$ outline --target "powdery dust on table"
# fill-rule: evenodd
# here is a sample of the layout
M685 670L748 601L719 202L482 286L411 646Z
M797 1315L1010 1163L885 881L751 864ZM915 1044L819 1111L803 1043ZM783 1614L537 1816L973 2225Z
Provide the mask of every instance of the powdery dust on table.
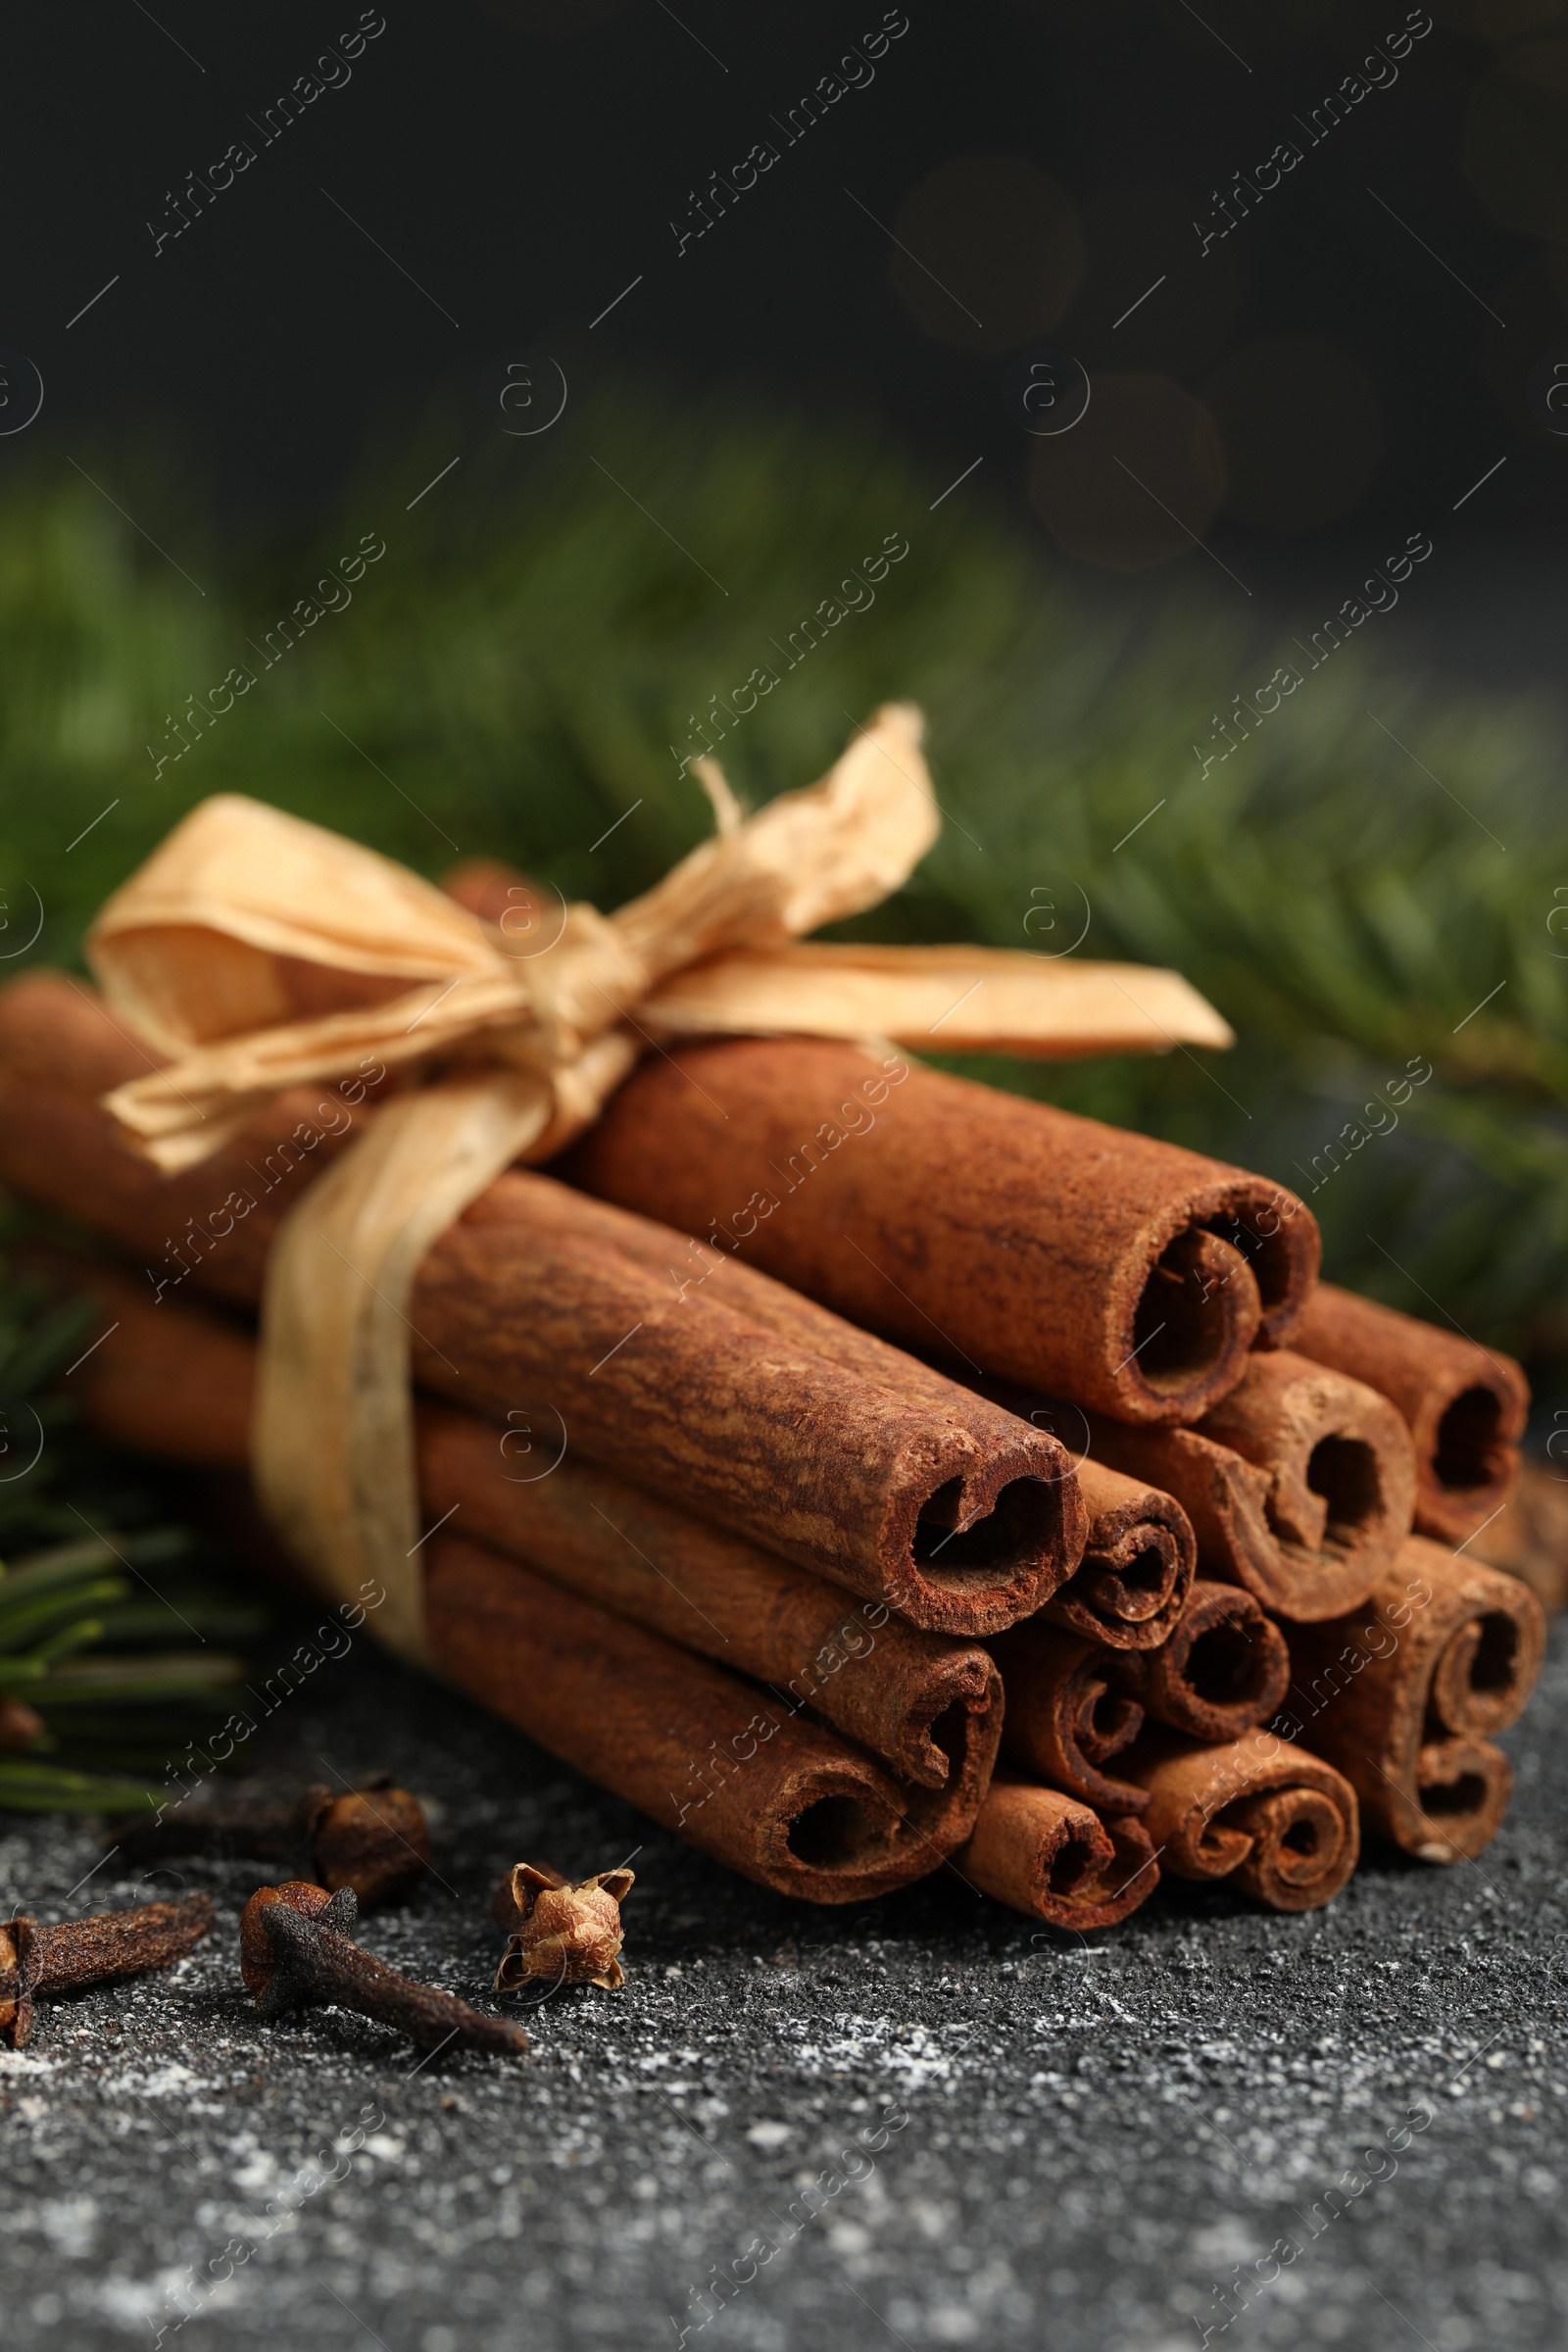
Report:
M578 1875L635 1857L620 1994L582 1987L519 2009L534 2047L527 2062L417 2057L402 2037L348 2017L261 2026L237 1974L237 1919L257 1865L190 1862L142 1884L105 1870L65 1899L100 1856L92 1829L5 1815L3 1899L51 1917L204 1886L218 1896L220 1930L175 1971L47 2006L26 2051L0 2057L8 2180L0 2261L11 2343L88 2349L150 2342L269 2348L290 2338L414 2352L689 2343L839 2352L884 2343L1152 2352L1211 2341L1396 2352L1422 2335L1441 2352L1560 2344L1568 2302L1561 1994L1563 1731L1568 1725L1568 1630L1557 1623L1538 1701L1505 1740L1519 1779L1511 1817L1480 1862L1437 1870L1376 1856L1329 1909L1294 1919L1171 1882L1125 1926L1081 1943L978 1900L948 1873L886 1899L828 1913L761 1892L679 1844L464 1702L359 1648L269 1727L258 1769L293 1780L387 1768L433 1802L436 1873L415 1898L364 1922L365 1943L396 1965L484 2004L503 1939L485 1916L499 1874L523 1852Z

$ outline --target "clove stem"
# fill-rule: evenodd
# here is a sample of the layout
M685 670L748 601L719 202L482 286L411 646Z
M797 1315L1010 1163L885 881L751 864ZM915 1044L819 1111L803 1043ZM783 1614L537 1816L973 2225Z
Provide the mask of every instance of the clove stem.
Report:
M357 1922L359 1904L347 1886L329 1898L323 1889L298 1881L279 1888L261 1888L247 1905L242 1925L242 1969L262 2016L270 2020L295 2009L335 2005L400 2029L419 2046L431 2050L449 2044L513 2055L528 2048L527 2037L518 2027L483 2015L454 1995L403 1976L359 1946L348 1932Z
M215 1925L214 1903L205 1892L178 1899L47 1926L25 1914L0 1926L0 2031L15 2048L23 2048L31 2036L34 1998L73 1990L164 1967L184 1956Z

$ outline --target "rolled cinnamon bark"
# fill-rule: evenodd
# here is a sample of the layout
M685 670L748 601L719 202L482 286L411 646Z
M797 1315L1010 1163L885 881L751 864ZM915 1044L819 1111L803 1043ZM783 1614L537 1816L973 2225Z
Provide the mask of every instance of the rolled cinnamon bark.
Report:
M1084 1556L1078 1569L1038 1613L1048 1620L1118 1649L1152 1653L1171 1637L1192 1592L1197 1557L1197 1540L1186 1512L1172 1495L1086 1457L1077 1461L1077 1479L1089 1522Z
M1293 1342L1301 1353L1371 1386L1393 1400L1410 1429L1418 1469L1415 1522L1418 1532L1452 1544L1466 1541L1508 1500L1519 1468L1518 1445L1529 1411L1529 1388L1522 1370L1512 1357L1326 1283L1316 1288Z
M1354 1785L1368 1825L1411 1854L1439 1863L1473 1857L1496 1835L1511 1793L1511 1768L1491 1739L1520 1714L1539 1676L1544 1648L1544 1619L1539 1602L1520 1579L1464 1559L1422 1538L1410 1537L1392 1571L1363 1608L1328 1624L1291 1629L1292 1684L1280 1730L1335 1764Z
M440 1533L427 1544L426 1618L437 1663L455 1684L558 1756L726 1865L780 1892L820 1903L852 1901L890 1891L931 1871L943 1856L914 1819L915 1810L887 1772L826 1729L790 1716L767 1693L662 1638L463 1538Z
M1173 1496L1073 1452L1070 1427L1086 1428L1086 1417L1074 1408L1051 1407L1034 1419L1029 1394L1002 1381L984 1380L961 1385L1054 1438L1074 1466L1086 1532L1081 1563L1036 1614L1112 1647L1152 1648L1167 1639L1187 1600L1196 1567L1197 1542L1187 1515ZM950 1405L956 1385L920 1359L892 1348L774 1281L753 1282L752 1271L705 1245L695 1244L696 1262L745 1301L748 1311L779 1333L828 1354L845 1368L898 1389L899 1394L944 1408ZM666 1229L645 1225L643 1232L662 1236ZM657 1262L645 1248L644 1262Z
M1078 1570L1037 1614L1049 1622L1116 1648L1153 1650L1168 1639L1187 1603L1196 1570L1198 1541L1187 1513L1172 1494L1114 1469L1081 1449L1091 1439L1091 1418L1076 1406L1041 1396L1013 1383L990 1377L973 1377L970 1383L978 1393L1061 1441L1073 1458L1087 1517L1086 1550Z
M1167 1639L1185 1604L1196 1569L1197 1542L1185 1512L1172 1496L1074 1453L1055 1417L1032 1422L1064 1448L1062 1458L1072 1465L1086 1528L1081 1562L1036 1614L1113 1647L1152 1648ZM772 1330L829 1355L846 1368L944 1410L951 1406L956 1384L919 1358L888 1346L775 1281L753 1282L752 1270L706 1245L693 1245L706 1281L716 1277ZM1029 1421L1019 1402L1024 1394L1002 1382L961 1383L961 1387ZM665 1229L637 1221L645 1234L663 1235ZM656 1262L644 1245L644 1262Z
M1035 1620L996 1638L990 1645L1002 1672L1005 1696L1003 1729L1003 1754L1014 1770L1067 1792L1108 1818L1140 1815L1148 1804L1145 1789L1102 1769L1137 1738L1144 1724L1144 1707L1115 1683L1113 1654L1100 1644Z
M574 1446L663 1494L934 1630L968 1636L993 1631L1041 1605L1079 1564L1086 1521L1065 1448L951 1383L944 1396L902 1394L900 1354L742 1266L726 1267L722 1286L707 1287L709 1257L639 1220L541 1176L509 1170L428 1251L411 1301L415 1372L424 1385L495 1417L541 1406L561 1416ZM82 1092L144 1062L74 984L39 975L0 996L0 1176L25 1197L81 1219L125 1247L159 1253L176 1227L194 1286L253 1305L259 1297L267 1245L291 1195L367 1113L332 1101L343 1127L329 1135L324 1107L278 1184L263 1183L270 1146L299 1102L275 1104L195 1169L168 1179L119 1145L107 1115Z
M969 1082L830 1042L776 1038L685 1045L642 1064L563 1164L588 1190L742 1254L852 1319L920 1351L1044 1389L1131 1421L1196 1420L1239 1379L1255 1339L1270 1347L1288 1342L1316 1270L1319 1243L1314 1218L1294 1195L1227 1164Z
M1321 1758L1260 1730L1220 1745L1200 1746L1166 1729L1147 1732L1121 1767L1148 1792L1143 1822L1165 1868L1181 1878L1227 1881L1271 1908L1299 1913L1331 1900L1351 1876L1360 1851L1357 1792L1349 1781Z
M1158 1883L1159 1870L1148 1833L1137 1819L1111 1817L1102 1822L1092 1808L1056 1790L1008 1777L997 1777L983 1805L971 1838L956 1858L956 1867L967 1881L1016 1910L1060 1928L1082 1932L1116 1924L1141 1905Z
M1241 1383L1191 1430L1138 1428L1091 1415L1091 1441L1095 1456L1169 1490L1189 1513L1204 1571L1246 1587L1267 1608L1294 1621L1314 1622L1360 1604L1387 1571L1409 1530L1417 1476L1408 1432L1391 1401L1364 1384L1284 1349L1252 1358Z
M456 1504L466 1532L534 1565L577 1592L774 1689L787 1709L811 1708L870 1750L912 1787L943 1793L940 1815L920 1815L927 1834L948 1847L965 1833L989 1783L1002 1731L1002 1678L985 1649L908 1627L876 1602L846 1606L844 1591L683 1513L593 1465L566 1459L550 1475L515 1484L492 1431L470 1417L428 1406L419 1413L418 1451L421 1495L432 1520Z
M1532 1589L1548 1617L1568 1605L1568 1468L1523 1457L1518 1482L1508 1504L1469 1547L1472 1555L1521 1578Z
M1103 1811L1142 1813L1148 1797L1130 1778L1114 1777L1102 1769L1141 1736L1146 1718L1207 1742L1236 1740L1276 1713L1288 1690L1290 1663L1284 1639L1250 1595L1238 1587L1200 1581L1195 1584L1176 1628L1161 1649L1111 1651L1058 1631L1037 1618L999 1637L989 1645L1002 1671L1005 1696L1004 1747L1009 1762Z
M1287 1694L1291 1663L1284 1637L1251 1595L1240 1587L1199 1580L1172 1634L1159 1650L1119 1653L1111 1669L1116 1687L1138 1700L1150 1718L1205 1742L1232 1741L1275 1715Z
M965 1837L990 1780L1001 1733L1001 1677L985 1649L906 1627L881 1604L848 1604L842 1590L675 1510L610 1473L567 1456L535 1472L532 1432L494 1426L430 1403L416 1410L420 1501L432 1525L460 1516L463 1532L538 1569L573 1592L776 1689L786 1712L810 1707L883 1760L901 1780L941 1794L941 1805L920 1810L920 1826L943 1852ZM222 1469L245 1469L255 1380L255 1345L229 1321L196 1306L152 1305L126 1275L51 1250L28 1258L100 1306L108 1331L75 1375L83 1419L117 1444L173 1460Z
M681 1250L660 1275L637 1254L652 1247L647 1226L544 1176L510 1171L428 1252L414 1289L414 1370L425 1387L497 1414L539 1400L559 1411L574 1445L660 1494L895 1609L925 1629L969 1636L991 1632L1041 1605L1080 1562L1086 1518L1064 1450L1034 1431L1020 1445L1016 1420L954 1388L942 1404L901 1393L896 1364L886 1384L844 1364L842 1334L823 1329L824 1353L797 1335L803 1301L773 1301L796 1328L786 1337L752 1311L766 1278L735 1266L722 1286L675 1294Z

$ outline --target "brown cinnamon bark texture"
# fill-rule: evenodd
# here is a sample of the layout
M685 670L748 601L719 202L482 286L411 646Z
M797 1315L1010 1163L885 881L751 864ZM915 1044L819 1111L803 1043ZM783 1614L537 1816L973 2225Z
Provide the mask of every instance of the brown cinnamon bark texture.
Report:
M1056 1790L1007 1777L995 1779L970 1838L954 1865L969 1883L1018 1911L1063 1929L1085 1931L1116 1924L1141 1905L1158 1883L1159 1872L1152 1840L1136 1818L1100 1818L1092 1808Z
M1189 1514L1205 1573L1241 1584L1270 1610L1296 1621L1314 1622L1360 1604L1386 1572L1409 1531L1417 1473L1408 1431L1392 1402L1365 1384L1285 1349L1252 1358L1241 1383L1191 1430L1137 1427L1090 1416L1093 1456L1169 1489Z
M1312 1215L1295 1196L1234 1167L969 1082L836 1044L783 1038L685 1046L644 1062L567 1157L566 1172L589 1190L731 1250L904 1346L1064 1396L1131 1421L1191 1422L1237 1382L1253 1342L1287 1343L1316 1270L1320 1243Z
M1084 1532L1081 1562L1037 1611L1048 1620L1117 1647L1152 1648L1167 1638L1185 1603L1195 1571L1198 1544L1185 1513L1172 1496L1075 1455L1054 1415L1030 1423L1061 1446L1060 1460L1071 1467ZM775 1281L754 1282L751 1269L704 1244L690 1243L691 1273L706 1283L717 1277L757 1319L778 1334L819 1351L847 1369L940 1409L952 1409L956 1385L921 1359L887 1345ZM1019 1415L1021 1393L999 1382L960 1384L1010 1414ZM665 1229L636 1220L642 1261L660 1271ZM956 1538L942 1538L932 1547L938 1557ZM1084 1427L1084 1416L1069 1408L1067 1418ZM646 1236L662 1237L650 1249Z
M1005 1698L1004 1748L1010 1763L1099 1808L1134 1815L1145 1810L1147 1792L1103 1769L1139 1737L1148 1719L1207 1742L1235 1740L1274 1715L1286 1695L1291 1665L1283 1637L1251 1596L1240 1588L1200 1580L1194 1587L1175 1630L1162 1647L1152 1651L1113 1651L1067 1635L1037 1618L995 1639L990 1646L1002 1670Z
M1421 1859L1447 1863L1479 1853L1499 1828L1511 1791L1511 1770L1492 1737L1518 1718L1539 1676L1544 1648L1544 1619L1540 1604L1522 1581L1412 1536L1389 1575L1364 1607L1329 1624L1290 1630L1293 1684L1278 1728L1335 1764L1354 1785L1368 1826Z
M1143 1706L1115 1684L1113 1654L1101 1645L1037 1620L999 1636L990 1645L1002 1672L1005 1696L1003 1732L1003 1755L1016 1772L1062 1789L1106 1816L1139 1816L1149 1803L1146 1790L1105 1769L1138 1736L1144 1724Z
M1042 1604L1080 1560L1085 1517L1063 1449L1033 1432L1019 1445L1016 1420L953 1391L943 1404L917 1399L845 1365L840 1334L822 1331L827 1353L808 1347L792 1300L788 1336L751 1311L765 1279L734 1266L713 1287L678 1291L684 1250L659 1274L644 1259L656 1237L648 1227L545 1177L510 1171L440 1240L424 1261L414 1292L415 1370L424 1386L466 1402L482 1380L478 1403L497 1415L537 1402L559 1412L573 1445L665 1495L935 1630L969 1635L988 1633Z
M677 1501L937 1631L989 1633L1041 1605L1079 1564L1086 1524L1068 1455L1054 1440L950 1383L942 1396L901 1394L902 1357L748 1268L730 1264L710 1283L716 1257L543 1176L508 1171L428 1251L416 1282L411 1312L416 1377L473 1411L554 1415L575 1446ZM250 1305L258 1300L267 1246L295 1188L316 1173L367 1110L325 1098L293 1126L294 1157L276 1144L300 1104L274 1105L195 1170L168 1179L119 1145L106 1114L85 1094L145 1061L75 984L40 975L0 996L0 1181L160 1261L151 1284L178 1279Z
M1001 1679L986 1650L906 1627L881 1603L851 1603L843 1590L676 1510L597 1466L564 1457L520 1425L506 1430L431 1403L416 1408L417 1458L423 1514L524 1561L576 1592L773 1688L787 1713L809 1707L879 1757L903 1780L942 1795L922 1816L922 1828L944 1851L966 1835L990 1779L1002 1729ZM127 1275L52 1250L28 1259L100 1305L108 1334L75 1375L84 1420L119 1444L173 1460L243 1469L255 1378L255 1345L237 1325L195 1306L151 1305Z
M516 1483L494 1431L468 1417L427 1406L418 1417L420 1491L432 1521L456 1503L464 1531L543 1570L558 1582L773 1689L788 1711L808 1706L879 1757L905 1782L945 1795L940 1820L926 1821L927 1834L951 1843L973 1818L990 1779L1002 1731L1002 1679L985 1649L904 1625L882 1602L849 1602L844 1591L669 1506L597 1466L566 1459L550 1475Z
M940 1808L942 1797L905 1793L884 1769L827 1730L795 1717L767 1692L483 1547L442 1533L427 1545L427 1608L431 1645L440 1667L455 1683L561 1758L726 1865L780 1892L826 1904L862 1899L909 1883L936 1867L944 1853L922 1828L921 1810Z
M1544 1462L1526 1458L1521 1461L1518 1482L1508 1504L1469 1546L1472 1555L1520 1577L1535 1593L1548 1617L1568 1605L1568 1463L1553 1457ZM1561 1440L1564 1434L1559 1428L1553 1438Z
M1111 1666L1115 1686L1139 1701L1148 1717L1200 1740L1213 1742L1236 1740L1276 1714L1287 1693L1291 1664L1284 1637L1251 1595L1239 1587L1199 1580L1168 1642L1158 1650L1120 1653Z
M1190 1880L1225 1880L1271 1908L1298 1913L1324 1905L1348 1882L1359 1855L1359 1825L1355 1788L1323 1759L1260 1730L1230 1742L1201 1746L1162 1728L1147 1732L1122 1766L1148 1792L1143 1821L1165 1869Z
M1187 1603L1196 1570L1197 1543L1188 1515L1172 1495L1086 1457L1077 1462L1077 1479L1089 1522L1083 1560L1076 1572L1038 1613L1046 1619L1119 1649L1152 1651L1168 1640Z
M1508 1500L1518 1469L1518 1445L1529 1410L1529 1389L1522 1370L1512 1357L1332 1285L1320 1285L1310 1299L1294 1343L1300 1352L1378 1390L1395 1403L1410 1429L1419 1473L1414 1520L1418 1532L1451 1544L1464 1542Z
M1155 1649L1168 1639L1187 1602L1196 1571L1197 1540L1189 1515L1171 1494L1113 1468L1083 1450L1092 1441L1091 1418L1077 1406L1039 1396L1008 1381L977 1376L971 1382L978 1393L1061 1441L1074 1460L1087 1519L1084 1558L1076 1572L1036 1615L1115 1648Z

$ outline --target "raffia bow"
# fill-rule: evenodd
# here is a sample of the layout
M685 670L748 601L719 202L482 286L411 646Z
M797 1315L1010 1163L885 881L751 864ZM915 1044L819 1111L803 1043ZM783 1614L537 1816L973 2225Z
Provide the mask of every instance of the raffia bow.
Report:
M940 830L915 709L883 708L822 780L744 818L714 762L694 763L713 805L718 830L652 890L608 917L582 903L544 918L531 906L515 940L396 863L301 819L233 795L200 805L102 908L87 948L111 1011L168 1059L106 1099L127 1139L169 1171L197 1163L285 1088L347 1076L371 1063L412 1066L424 1081L377 1109L368 1133L307 1191L279 1233L269 1267L254 1451L258 1489L278 1530L338 1597L381 1583L380 1633L408 1656L423 1654L406 1311L421 1255L512 1160L547 1158L592 1120L652 1039L713 1032L876 1037L938 1050L1072 1054L1231 1043L1224 1021L1175 973L969 948L877 949L795 944L819 926L875 906L907 878Z

